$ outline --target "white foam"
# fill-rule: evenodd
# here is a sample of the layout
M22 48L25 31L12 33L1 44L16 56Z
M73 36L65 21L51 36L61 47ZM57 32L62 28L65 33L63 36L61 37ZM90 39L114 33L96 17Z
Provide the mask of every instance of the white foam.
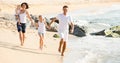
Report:
M118 38L108 38L101 36L87 36L87 37L75 39L73 38L68 38L70 39L68 45L68 47L72 49L65 57L64 63L120 63L120 45L119 47L120 41L119 43L120 39ZM77 42L74 42L75 41Z

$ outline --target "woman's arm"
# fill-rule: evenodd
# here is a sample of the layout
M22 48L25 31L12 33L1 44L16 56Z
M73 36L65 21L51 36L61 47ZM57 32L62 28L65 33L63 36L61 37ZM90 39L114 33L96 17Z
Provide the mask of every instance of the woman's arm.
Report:
M32 17L31 19L30 15L28 11L26 11L27 16L30 20L32 25L34 25L33 22Z

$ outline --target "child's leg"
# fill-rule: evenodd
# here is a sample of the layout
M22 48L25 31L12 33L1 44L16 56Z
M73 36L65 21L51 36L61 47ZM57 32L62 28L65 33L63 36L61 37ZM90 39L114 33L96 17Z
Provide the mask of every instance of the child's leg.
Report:
M40 49L44 48L43 47L43 36L40 34L39 33L40 40L39 44L40 42Z
M42 33L42 47L43 49L44 41L44 33Z

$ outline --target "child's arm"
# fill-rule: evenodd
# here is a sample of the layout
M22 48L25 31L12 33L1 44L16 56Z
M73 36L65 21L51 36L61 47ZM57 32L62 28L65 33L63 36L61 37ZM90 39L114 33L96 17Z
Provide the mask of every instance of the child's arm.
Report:
M18 14L17 9L15 9L15 17L17 21L19 17Z
M18 16L18 25L22 25L20 23L20 18Z
M39 26L39 24L37 22L36 25L37 29Z
M17 14L15 15L16 19L17 21L18 19L18 25L20 25L20 21L19 14Z
M44 23L47 28L50 29L50 26L48 26L45 19L44 18Z

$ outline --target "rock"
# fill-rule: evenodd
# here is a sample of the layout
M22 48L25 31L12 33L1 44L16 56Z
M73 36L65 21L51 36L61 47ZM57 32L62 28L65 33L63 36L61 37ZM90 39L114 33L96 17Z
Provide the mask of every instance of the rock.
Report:
M86 34L85 30L84 30L77 25L74 25L74 30L73 35L80 37L82 37L86 36Z
M100 35L108 37L120 38L120 26L114 26L108 29L103 30L99 32L93 33L90 34L93 35Z
M106 30L101 30L103 31L92 33L89 34L92 35L100 35L105 36L105 35L104 31Z
M113 27L112 27L108 29L105 30L105 35L108 36L106 37L111 36L115 38L120 38L120 26L115 26Z
M111 33L110 35L106 35L106 37L112 37Z
M58 34L54 34L53 37L55 38L59 38L59 35Z

